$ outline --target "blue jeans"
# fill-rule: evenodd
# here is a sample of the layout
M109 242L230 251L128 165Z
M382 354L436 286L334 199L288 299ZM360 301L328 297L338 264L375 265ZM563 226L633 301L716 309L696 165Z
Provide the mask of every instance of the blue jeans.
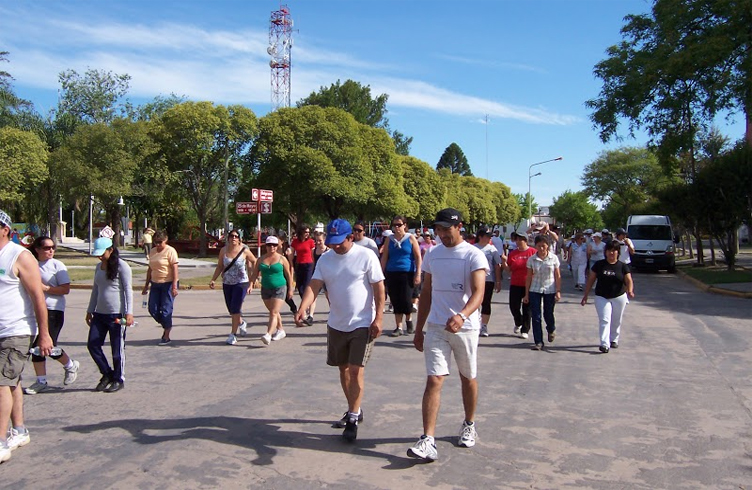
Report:
M543 340L541 314L541 299L543 303L543 317L546 323L546 329L549 333L555 331L555 325L554 308L556 303L555 298L555 293L547 294L529 292L529 298L530 310L534 340L535 344L543 344Z
M148 301L148 310L153 319L159 323L166 331L172 328L172 318L174 303L174 298L171 291L172 287L172 282L159 283L151 282L151 289Z

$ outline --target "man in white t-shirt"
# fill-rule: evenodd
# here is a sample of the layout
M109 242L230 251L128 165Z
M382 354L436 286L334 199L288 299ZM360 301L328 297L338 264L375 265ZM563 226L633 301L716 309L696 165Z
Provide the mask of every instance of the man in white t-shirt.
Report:
M427 380L422 405L424 435L407 452L408 456L428 461L437 460L437 453L434 436L444 378L449 374L450 359L453 353L460 375L465 416L459 439L459 447L473 447L477 436L474 421L478 393L477 380L477 352L480 328L479 308L483 299L485 281L488 263L482 251L463 240L461 235L462 217L460 212L450 207L438 212L434 225L435 232L442 242L426 253L422 266L425 278L419 304L414 344L417 350L425 353Z
M319 258L311 281L305 291L295 319L296 325L302 327L305 312L324 285L327 290L330 308L327 324L327 365L339 367L341 385L348 403L348 410L341 419L332 424L336 428L344 428L343 439L352 443L357 437L357 425L364 420L361 405L364 389L364 370L376 338L381 334L384 303L384 276L377 256L366 248L354 246L352 228L346 220L336 219L328 224L326 243L334 253L326 253Z
M616 240L620 244L619 261L628 264L632 263L631 262L631 256L635 251L633 243L627 236L627 231L623 228L618 228L615 234Z

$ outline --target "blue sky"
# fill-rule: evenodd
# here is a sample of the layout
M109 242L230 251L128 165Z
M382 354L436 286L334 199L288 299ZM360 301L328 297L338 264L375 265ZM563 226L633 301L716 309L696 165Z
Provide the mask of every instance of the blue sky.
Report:
M644 145L644 139L602 145L593 129L583 102L598 95L601 83L592 75L593 65L604 58L606 48L620 41L624 15L648 12L652 2L639 0L289 0L287 4L295 24L292 77L292 104L322 86L350 78L371 87L373 95L387 92L390 126L414 138L410 153L434 166L446 147L454 141L465 151L474 175L507 184L516 193L528 192L528 165L561 156L565 159L534 168L543 174L532 179L532 192L539 204L546 205L567 189L579 190L581 171L603 151L623 144ZM132 76L129 98L136 104L171 93L222 104L241 103L261 117L272 108L268 46L270 12L279 8L280 2L255 0L235 1L47 1L23 2L0 0L0 51L10 51L10 63L1 67L13 75L17 94L34 102L43 113L56 105L59 72L72 68L82 73L89 67ZM720 130L735 139L744 135L741 124L719 121Z

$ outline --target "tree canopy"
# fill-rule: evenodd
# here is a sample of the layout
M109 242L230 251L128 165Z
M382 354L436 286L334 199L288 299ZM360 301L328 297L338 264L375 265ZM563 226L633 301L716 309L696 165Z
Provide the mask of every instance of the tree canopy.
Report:
M12 127L0 127L0 177L0 203L7 209L6 205L22 200L33 187L46 179L48 175L46 164L48 156L46 146L35 134Z
M110 123L116 116L125 115L126 106L118 106L118 102L128 91L131 77L127 74L117 74L107 71L88 69L83 76L73 70L67 70L60 73L59 78L62 89L60 95L59 112L71 114L84 123Z
M575 192L568 190L555 198L553 203L549 208L549 213L568 230L577 230L581 231L588 228L601 228L603 224L600 214L596 206L589 202L587 193L583 191Z
M445 150L437 163L436 168L438 170L446 168L452 173L464 176L473 176L467 159L459 145L453 142Z

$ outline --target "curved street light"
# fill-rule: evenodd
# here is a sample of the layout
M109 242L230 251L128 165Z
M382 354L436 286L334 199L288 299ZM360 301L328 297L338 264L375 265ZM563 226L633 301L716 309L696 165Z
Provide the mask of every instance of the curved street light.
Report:
M531 180L533 177L541 175L541 173L532 174L532 168L536 166L555 161L559 161L564 158L560 155L559 157L531 164L529 167L529 184L527 200L528 200L528 227L530 226L532 217L532 205L531 184Z

